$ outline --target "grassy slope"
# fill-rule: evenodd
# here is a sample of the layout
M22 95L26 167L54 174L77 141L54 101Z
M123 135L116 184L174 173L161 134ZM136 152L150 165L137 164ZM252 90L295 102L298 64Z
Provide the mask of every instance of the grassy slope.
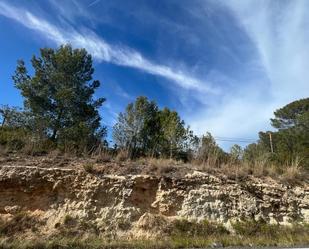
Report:
M309 245L309 224L296 224L292 226L287 226L271 225L261 222L250 221L234 223L232 225L234 232L227 231L221 224L213 223L206 221L198 223L185 220L177 220L171 227L168 234L160 239L146 240L118 240L103 238L91 234L85 239L81 236L75 236L66 231L62 231L62 236L58 235L47 239L41 238L40 235L31 237L35 239L20 240L18 234L24 231L14 225L18 232L14 235L11 227L7 224L0 227L0 233L2 237L0 240L0 249L34 249L47 248L51 249L58 248L72 248L76 249L81 248L97 249L102 248L168 248L203 248L216 245L220 246L302 246ZM68 230L72 229L72 227L67 227ZM11 233L7 234L8 230Z

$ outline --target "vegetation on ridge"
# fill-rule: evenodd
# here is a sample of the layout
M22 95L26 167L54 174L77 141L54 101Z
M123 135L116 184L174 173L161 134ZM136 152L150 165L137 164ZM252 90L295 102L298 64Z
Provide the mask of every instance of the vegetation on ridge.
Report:
M84 49L74 49L68 44L57 49L45 48L40 50L40 56L33 56L31 63L34 70L33 76L29 74L23 60L18 61L16 70L13 78L15 85L24 98L24 109L6 106L0 107L0 152L5 153L15 152L36 155L50 153L56 150L60 152L80 155L101 154L102 162L114 157L116 161L135 160L142 158L157 158L184 161L207 168L212 167L239 171L256 172L268 172L272 171L290 178L304 174L309 170L309 98L297 100L275 111L274 116L271 122L276 131L260 132L258 141L247 146L243 149L238 145L233 145L229 154L221 149L212 135L208 133L201 137L196 136L181 118L177 112L166 108L160 109L156 103L142 96L137 98L133 103L129 103L125 111L119 114L118 119L113 129L114 146L110 147L106 141L106 127L102 126L98 108L104 103L105 98L95 98L94 94L100 85L100 81L91 79L94 72L91 55Z

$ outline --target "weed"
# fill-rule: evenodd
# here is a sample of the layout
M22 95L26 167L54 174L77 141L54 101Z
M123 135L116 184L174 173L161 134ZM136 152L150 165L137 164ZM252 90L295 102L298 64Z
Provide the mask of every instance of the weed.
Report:
M160 239L144 240L109 240L96 236L92 236L85 239L81 237L66 237L62 232L61 236L47 240L38 239L25 241L0 239L0 249L66 249L70 248L79 249L117 249L121 248L132 249L169 249L192 248L222 247L235 246L277 246L281 247L292 246L301 246L308 245L309 241L308 235L309 229L309 225L302 225L284 226L270 225L262 222L246 221L239 222L232 224L235 230L235 234L231 234L224 229L220 225L206 221L198 223L190 221L180 220L175 223L175 228L181 233L167 237L161 237ZM192 228L195 232L187 233Z
M301 160L299 157L297 157L293 160L292 160L291 164L286 166L284 169L284 171L281 178L282 180L289 183L290 184L296 183L303 178L302 177L303 173L305 174L305 172L303 172L302 173Z
M121 150L117 153L116 160L117 162L121 162L126 161L130 158L129 156L129 152L126 150Z
M193 237L217 235L229 234L229 232L223 225L205 220L201 222L199 222L189 221L184 219L182 220L176 220L173 227L172 232L174 234L178 236L188 236L188 235Z
M75 224L76 223L74 218L70 215L66 214L68 215L65 215L63 222L63 224L67 226L71 226Z
M10 219L5 221L1 219L0 226L0 235L4 235L9 236L18 233L23 232L28 229L31 229L33 232L36 231L36 227L39 223L37 219L36 218L29 215L25 212L20 212L14 216Z
M96 162L99 163L103 163L110 162L112 160L112 156L107 152L103 152L105 153L102 153L96 156Z
M83 167L85 171L89 173L93 173L94 171L94 164L90 162L88 162L84 164Z

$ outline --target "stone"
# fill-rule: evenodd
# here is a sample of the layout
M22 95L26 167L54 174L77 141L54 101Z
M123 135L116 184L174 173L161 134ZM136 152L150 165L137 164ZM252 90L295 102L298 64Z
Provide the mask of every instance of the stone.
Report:
M170 220L177 219L202 220L206 219L226 224L241 219L250 219L263 220L270 223L290 224L296 221L309 222L309 189L306 183L302 186L288 188L282 184L273 180L267 181L250 176L245 182L231 180L227 181L225 178L196 171L181 178L156 177L147 175L129 175L125 176L109 175L94 175L81 170L58 168L51 168L0 166L0 216L8 214L16 214L22 210L35 214L37 218L43 221L41 230L47 233L51 233L57 229L67 215L74 217L81 222L90 223L97 227L100 232L112 236L122 236L132 238L142 236L161 236L151 228L155 226L167 227Z
M16 214L20 212L21 211L21 207L17 205L13 205L15 206L5 206L4 209L8 214Z

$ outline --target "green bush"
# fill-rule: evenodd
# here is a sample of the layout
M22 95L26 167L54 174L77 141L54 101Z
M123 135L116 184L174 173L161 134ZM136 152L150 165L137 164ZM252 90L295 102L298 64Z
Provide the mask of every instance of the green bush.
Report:
M307 224L303 225L299 224L295 224L291 226L285 226L277 224L269 224L264 221L239 221L241 222L236 222L232 224L236 234L246 237L262 237L272 239L276 239L280 240L280 238L296 237L299 236L309 234L309 225Z
M4 127L0 127L0 143L1 145L6 147L9 150L20 150L24 147L29 136L28 132L24 129L22 128Z
M93 173L94 169L94 167L93 163L89 162L85 164L84 163L83 167L85 171L89 173Z
M66 214L68 215L65 215L64 219L63 224L67 226L71 226L75 224L76 222L74 218L70 215Z
M13 235L17 233L25 232L25 230L30 229L35 232L36 226L37 224L38 226L38 220L33 217L32 217L25 212L21 212L17 214L14 217L7 221L3 221L3 219L0 223L0 235L4 235L9 236Z
M270 225L263 221L238 221L240 222L236 222L232 225L236 233L243 236L251 236L258 235L256 236L263 235L276 236L280 226L278 225Z
M195 237L202 236L221 235L225 234L229 234L229 232L223 225L205 220L201 222L189 221L184 219L182 220L176 220L173 227L172 233L178 235L194 236Z

